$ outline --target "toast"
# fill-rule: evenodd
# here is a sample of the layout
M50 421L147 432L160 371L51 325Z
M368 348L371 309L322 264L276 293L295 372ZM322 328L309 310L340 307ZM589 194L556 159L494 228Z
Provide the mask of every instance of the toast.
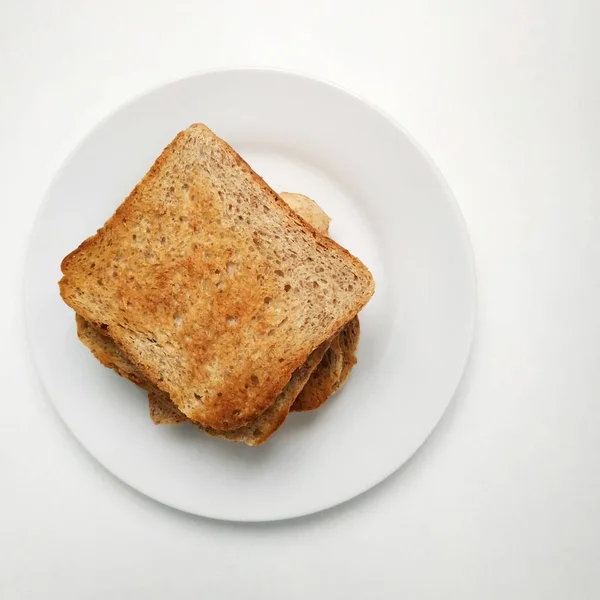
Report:
M92 352L104 366L111 368L120 375L129 379L148 391L150 417L155 424L177 424L187 420L185 416L171 401L169 395L150 384L113 341L100 330L77 315L76 321L78 337ZM303 389L301 403L298 397L294 403L294 410L307 410L320 406L331 392L331 387L339 377L343 360L342 352L339 340L335 338L322 360L314 371ZM280 197L298 214L322 233L328 233L329 224L331 220L313 200L300 194L281 193Z
M359 324L358 317L347 324L333 340L329 348L294 401L292 410L297 411L313 410L321 406L330 396L342 386L356 361L355 354L359 336ZM150 417L155 424L177 424L187 420L170 399L169 395L149 383L112 340L98 329L77 315L77 329L80 340L87 346L103 365L113 369L120 375L129 379L148 391ZM321 232L327 234L331 220L313 200L301 194L281 193L280 197L303 218ZM260 430L269 431L269 419L272 415L267 409ZM254 438L238 430L237 436L241 442ZM277 418L271 424L281 419Z
M178 135L105 226L62 261L61 297L83 318L103 328L149 381L163 389L185 415L205 426L222 431L240 428L266 411L310 354L357 314L375 292L372 276L360 261L298 217L230 147L202 125L194 125Z

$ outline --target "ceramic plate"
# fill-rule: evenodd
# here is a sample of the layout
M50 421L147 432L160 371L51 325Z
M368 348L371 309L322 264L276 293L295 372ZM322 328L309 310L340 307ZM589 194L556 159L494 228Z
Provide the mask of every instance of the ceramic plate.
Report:
M432 162L410 136L373 106L337 87L302 76L268 70L242 69L206 73L160 87L124 105L103 121L79 144L54 179L37 218L29 248L24 299L28 333L38 371L53 404L81 444L119 479L156 500L185 511L214 518L245 521L272 520L304 515L342 503L375 485L401 466L429 436L456 390L468 357L475 315L475 283L471 249L465 225L453 196ZM208 437L190 425L154 426L149 417L145 393L99 364L77 338L73 312L59 299L60 260L105 222L179 130L201 121L232 145L276 191L300 192L314 198L332 218L331 235L369 266L378 286L374 297L360 316L362 332L357 366L343 390L315 412L291 415L283 426L264 446L252 448Z

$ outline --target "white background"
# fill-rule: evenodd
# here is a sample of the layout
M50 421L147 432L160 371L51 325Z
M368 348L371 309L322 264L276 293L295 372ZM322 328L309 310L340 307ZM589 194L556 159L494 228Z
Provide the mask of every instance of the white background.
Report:
M598 193L600 154L599 3L593 0L315 1L63 1L3 0L0 4L0 168L2 292L0 299L2 397L0 427L0 597L73 599L246 598L572 599L600 597L600 200ZM24 338L21 305L22 266L33 218L52 176L77 141L102 117L124 101L154 85L207 68L243 65L277 66L320 76L361 94L395 116L430 153L453 188L471 232L479 280L479 314L472 358L459 392L438 429L413 460L383 484L354 501L316 516L274 524L240 525L195 518L158 505L122 485L85 453L61 422L37 381Z

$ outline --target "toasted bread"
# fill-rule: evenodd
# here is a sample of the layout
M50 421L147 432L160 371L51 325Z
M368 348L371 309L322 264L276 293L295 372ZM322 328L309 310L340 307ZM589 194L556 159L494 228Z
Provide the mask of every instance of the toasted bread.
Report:
M87 346L103 365L113 369L120 375L129 379L148 391L149 407L150 416L155 424L178 424L188 419L180 412L170 399L169 395L150 384L118 347L102 330L85 321L82 317L77 316L77 329L79 338ZM294 401L294 410L308 410L323 403L331 392L331 386L339 378L343 360L341 347L336 337L303 389L302 402ZM284 193L280 195L298 214L322 233L328 233L330 219L315 202L306 196L299 194ZM263 419L262 430L268 430Z
M200 124L181 132L104 227L63 260L60 286L62 298L84 318L102 327L148 379L166 392L184 414L207 427L228 431L245 425L265 411L314 349L329 339L363 307L374 291L373 279L363 263L299 218L227 144Z
M346 325L333 341L319 364L314 370L292 406L294 411L314 410L323 404L333 392L337 391L346 379L352 367L356 362L355 353L359 335L358 316ZM78 316L77 321L78 334L81 340L105 366L110 367L122 376L127 378L148 390L150 416L155 424L178 424L188 419L173 403L168 395L149 383L112 340L100 330ZM331 220L313 200L301 194L281 193L280 197L298 214L322 233L328 234L329 224ZM262 430L268 430L264 422L270 413L263 420Z
M210 428L199 427L211 435L232 441L241 442L251 446L256 446L265 442L283 423L289 414L292 405L318 365L322 360L329 346L329 342L325 342L312 352L302 366L294 372L290 380L281 393L267 410L247 425L235 430L227 431L220 431Z

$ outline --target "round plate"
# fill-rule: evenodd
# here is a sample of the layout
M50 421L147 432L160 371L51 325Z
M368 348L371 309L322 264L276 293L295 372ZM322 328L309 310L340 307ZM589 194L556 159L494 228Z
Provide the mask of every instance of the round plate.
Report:
M241 69L206 73L166 85L131 101L100 123L76 148L52 183L34 227L28 257L24 299L28 334L41 379L61 416L81 443L115 476L151 498L185 511L215 518L250 521L283 519L307 514L339 504L376 485L404 463L426 439L442 415L459 383L469 352L475 315L475 283L471 248L463 219L448 187L428 157L405 132L375 108L339 88L305 77L271 70ZM375 276L377 292L360 317L362 333L356 366L346 386L317 411L291 415L283 426L264 446L252 448L208 437L190 425L156 426L150 421L145 393L99 364L77 338L73 311L61 301L58 291L61 259L105 222L179 130L201 121L232 145L276 191L300 192L315 199L332 218L331 236L363 260Z

